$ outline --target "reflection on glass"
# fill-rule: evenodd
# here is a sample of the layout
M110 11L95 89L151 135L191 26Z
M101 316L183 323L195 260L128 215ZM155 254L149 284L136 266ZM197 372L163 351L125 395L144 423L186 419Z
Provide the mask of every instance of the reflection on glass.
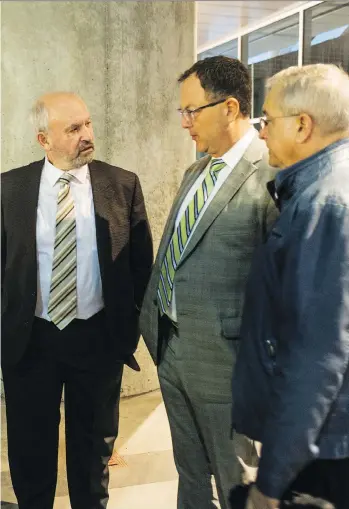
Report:
M238 40L234 39L225 43L203 52L198 55L198 60L200 60L209 57L221 55L227 56L231 58L237 58L238 54Z
M341 66L349 73L349 2L339 5L335 5L325 2L306 11L305 35L304 54L304 64L323 63L333 63Z
M248 66L252 82L252 110L251 114L252 118L260 116L265 96L265 88L266 80L276 73L290 66L298 64L299 34L299 16L296 14L285 19L253 32L248 35Z

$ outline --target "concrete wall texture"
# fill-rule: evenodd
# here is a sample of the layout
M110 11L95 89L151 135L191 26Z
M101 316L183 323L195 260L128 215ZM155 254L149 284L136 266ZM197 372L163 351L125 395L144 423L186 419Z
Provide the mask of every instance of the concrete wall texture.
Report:
M140 2L24 1L1 2L2 54L2 81L1 85L2 119L1 163L3 172L43 157L28 119L30 107L37 97L48 91L67 90L80 94L88 105L94 122L98 158L133 171L139 175L144 192L156 249L173 199L185 169L194 159L193 143L181 128L176 109L178 105L178 86L176 82L177 76L195 61L195 2ZM150 391L158 386L156 372L142 341L136 356L143 370L139 375L126 368L123 386L123 396Z

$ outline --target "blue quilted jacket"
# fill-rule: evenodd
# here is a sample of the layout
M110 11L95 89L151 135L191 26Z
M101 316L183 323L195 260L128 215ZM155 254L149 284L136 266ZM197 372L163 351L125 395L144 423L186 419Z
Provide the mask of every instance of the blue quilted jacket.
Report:
M257 485L264 494L278 499L297 474L311 461L318 458L334 459L349 457L349 137L331 145L314 155L280 172L270 187L281 212L266 241L256 253L248 283L242 324L240 349L233 380L233 429L263 443Z

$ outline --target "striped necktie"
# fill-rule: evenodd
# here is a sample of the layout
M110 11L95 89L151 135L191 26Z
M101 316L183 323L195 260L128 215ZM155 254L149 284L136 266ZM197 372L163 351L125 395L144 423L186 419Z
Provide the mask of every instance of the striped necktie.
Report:
M51 283L48 309L48 313L53 323L61 330L65 327L76 317L77 307L77 290L76 241L76 224L74 203L70 187L70 183L73 176L68 173L59 179L60 187L57 202L56 227Z
M203 208L211 193L217 181L218 173L226 166L222 159L212 159L209 171L190 202L181 218L177 228L174 231L168 247L161 267L159 283L157 293L158 306L161 314L167 313L171 302L173 290L173 285L177 266L189 241L191 234Z

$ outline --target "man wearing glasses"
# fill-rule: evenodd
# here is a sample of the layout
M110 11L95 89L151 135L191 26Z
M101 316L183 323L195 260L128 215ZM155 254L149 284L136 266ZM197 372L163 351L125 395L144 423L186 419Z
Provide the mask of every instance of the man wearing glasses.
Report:
M241 348L234 372L233 394L234 398L233 421L235 430L263 443L256 485L252 487L246 509L273 509L280 506L280 500L293 499L297 491L328 501L331 508L349 509L349 168L349 76L334 65L317 64L301 67L292 67L275 75L268 83L260 136L267 143L271 164L281 170L269 188L280 210L280 215L265 242L256 253L248 282L241 331Z
M231 392L231 379L239 344L239 330L245 284L255 246L263 239L276 210L266 188L266 182L274 176L266 161L266 147L250 124L251 86L248 71L239 60L218 56L197 62L179 78L180 88L180 117L182 124L196 144L197 151L208 153L187 170L169 216L146 295L141 316L141 331L151 354L158 367L159 378L171 428L175 460L179 475L178 509L211 509L219 507L210 481L214 475L221 509L228 508L228 492L231 484L240 482L242 470L230 436L232 399ZM247 446L251 457L254 453L254 445L243 438L239 444L245 451L241 454L246 458Z

